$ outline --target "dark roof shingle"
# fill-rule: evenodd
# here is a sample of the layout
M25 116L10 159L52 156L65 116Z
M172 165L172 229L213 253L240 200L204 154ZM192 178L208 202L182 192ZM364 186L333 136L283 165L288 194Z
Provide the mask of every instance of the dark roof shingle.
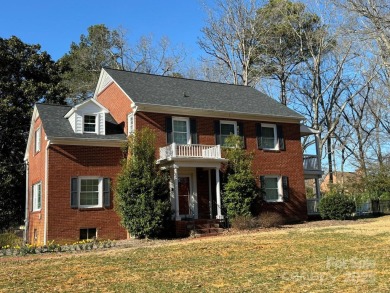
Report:
M103 68L135 103L198 109L259 115L282 117L297 119L304 119L301 115L283 105L266 95L251 87L247 86L227 84L196 80L163 76Z
M75 133L72 128L70 123L67 118L63 117L71 110L72 106L67 106L47 104L36 104L44 129L48 138L70 138L87 139L110 140L126 140L126 136L123 132L123 129L118 125L110 114L106 114L106 135L100 135L88 133L83 134Z

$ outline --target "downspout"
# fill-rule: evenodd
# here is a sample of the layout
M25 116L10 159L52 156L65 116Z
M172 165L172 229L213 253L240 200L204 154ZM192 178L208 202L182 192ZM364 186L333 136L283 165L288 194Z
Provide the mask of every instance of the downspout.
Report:
M45 206L44 211L45 209L44 216L44 235L43 244L46 245L47 243L47 235L48 217L48 169L49 165L48 164L49 158L49 154L48 150L51 142L49 141L51 140L47 140L45 156Z
M27 243L28 232L29 224L29 163L27 158L25 161L26 180L25 200L25 221L24 219L25 227L23 237L24 244L25 243Z

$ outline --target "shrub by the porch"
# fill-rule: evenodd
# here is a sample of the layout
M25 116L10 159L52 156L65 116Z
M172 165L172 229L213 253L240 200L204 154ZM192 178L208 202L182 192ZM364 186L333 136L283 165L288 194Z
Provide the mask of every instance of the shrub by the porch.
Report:
M355 204L352 198L345 195L338 193L334 193L336 194L331 194L326 196L322 198L319 204L319 210L320 214L323 219L344 220L351 216L355 211Z
M119 175L116 190L116 209L121 218L121 223L129 232L132 236L139 237L153 237L160 236L167 225L166 224L170 219L171 213L169 195L169 180L168 176L159 170L155 163L155 149L154 145L155 139L155 135L149 128L145 128L130 137L128 143L128 159L124 162L122 171Z
M256 182L251 170L252 158L252 154L246 152L243 148L243 143L241 137L232 135L226 139L227 148L225 149L226 157L229 161L226 173L226 182L223 187L223 205L227 212L228 219L233 219L238 216L250 217L252 215L251 211L259 192Z

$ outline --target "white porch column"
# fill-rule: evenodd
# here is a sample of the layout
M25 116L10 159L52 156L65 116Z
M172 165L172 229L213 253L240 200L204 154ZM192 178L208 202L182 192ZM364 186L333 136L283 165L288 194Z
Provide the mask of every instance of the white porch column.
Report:
M217 209L217 213L216 218L219 219L223 219L223 216L221 212L221 200L220 187L220 183L219 168L216 168L216 191Z
M174 189L175 207L175 219L176 221L180 221L181 219L179 212L179 207L178 182L179 178L178 177L178 168L175 164L173 167L174 179Z

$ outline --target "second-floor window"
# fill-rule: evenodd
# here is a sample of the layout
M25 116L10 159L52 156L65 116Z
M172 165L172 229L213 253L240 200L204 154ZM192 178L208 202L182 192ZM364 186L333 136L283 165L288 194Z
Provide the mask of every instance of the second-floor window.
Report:
M221 145L226 145L225 140L231 135L237 135L237 122L233 121L220 121L220 131L221 141Z
M272 149L270 150L278 149L278 145L276 129L276 125L272 124L261 124L262 141L262 145L263 149Z
M84 125L83 129L85 133L95 133L96 131L96 116L94 115L84 115Z
M32 205L33 203L32 210L34 211L38 211L42 208L41 207L42 198L41 182L38 183L33 185L32 188Z
M190 144L189 118L174 117L172 118L172 122L173 142L174 142L178 144Z
M259 149L269 150L274 151L282 151L286 150L285 145L285 140L283 134L283 129L282 125L271 124L265 123L256 123L256 133L258 150Z
M35 131L35 153L38 153L40 151L41 147L41 127L39 128Z

